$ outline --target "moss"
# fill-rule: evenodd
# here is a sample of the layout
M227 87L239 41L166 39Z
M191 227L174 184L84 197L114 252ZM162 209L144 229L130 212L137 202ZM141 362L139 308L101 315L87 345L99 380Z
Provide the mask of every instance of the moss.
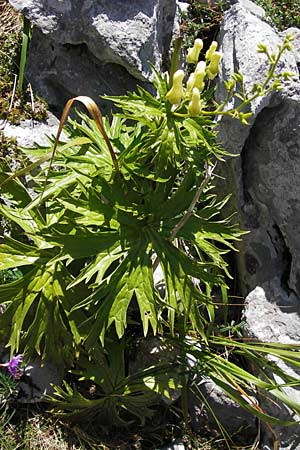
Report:
M28 164L28 160L20 150L18 146L15 138L5 136L1 130L0 132L0 167L1 171L9 171L17 166L20 168L24 167Z
M300 0L254 0L256 4L264 8L268 21L279 30L283 30L292 27L296 27L300 28Z
M200 37L204 42L204 47L202 51L205 52L210 45L211 41L215 40L218 33L225 9L226 9L226 2L222 0L211 2L212 1L203 2L203 0L189 0L189 7L187 11L181 14L181 30L183 35L184 45L185 48L192 47L195 39Z

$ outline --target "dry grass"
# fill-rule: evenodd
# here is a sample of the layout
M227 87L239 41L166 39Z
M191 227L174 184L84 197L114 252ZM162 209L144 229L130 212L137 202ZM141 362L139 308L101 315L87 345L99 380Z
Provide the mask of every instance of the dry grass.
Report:
M7 0L0 0L0 36L4 36L9 34L21 32L22 28L22 15L15 10L10 4Z

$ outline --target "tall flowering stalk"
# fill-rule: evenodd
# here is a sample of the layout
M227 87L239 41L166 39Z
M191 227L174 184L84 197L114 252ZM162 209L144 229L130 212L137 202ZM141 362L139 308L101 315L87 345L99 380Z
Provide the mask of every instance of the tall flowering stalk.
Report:
M264 44L259 44L257 51L260 53L265 53L269 63L269 68L265 80L262 84L254 83L251 95L247 97L247 93L242 88L240 92L235 92L239 85L243 86L243 75L239 72L233 73L231 79L225 81L224 84L228 95L223 103L219 104L213 101L214 108L205 101L205 87L210 81L215 79L219 73L220 62L223 56L221 52L217 51L218 43L214 40L205 54L204 60L198 61L203 45L201 39L196 39L193 47L189 48L187 54L187 63L195 65L195 70L190 75L185 85L185 75L183 69L178 69L173 76L173 82L169 90L166 95L166 99L173 105L172 109L172 113L178 117L194 117L209 116L213 118L219 115L227 115L239 120L244 124L248 126L248 120L252 113L244 112L248 105L256 98L260 96L265 95L272 91L281 89L281 81L289 79L293 74L287 72L276 74L275 70L282 55L287 50L291 50L292 37L287 35L278 50L276 54L272 54ZM233 96L238 97L241 101L238 107L227 109L226 108L230 100Z

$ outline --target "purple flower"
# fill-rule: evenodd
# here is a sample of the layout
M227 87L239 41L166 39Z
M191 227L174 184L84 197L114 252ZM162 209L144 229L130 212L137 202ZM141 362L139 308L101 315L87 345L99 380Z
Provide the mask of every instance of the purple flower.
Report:
M15 378L19 378L21 374L20 371L19 365L22 363L23 359L23 355L21 354L18 355L13 357L12 358L9 362L7 368L11 375Z
M0 367L6 367L11 375L16 379L18 379L22 376L23 372L23 370L19 367L23 360L23 356L22 354L18 354L18 355L12 357L12 358L9 362L5 363L0 363Z

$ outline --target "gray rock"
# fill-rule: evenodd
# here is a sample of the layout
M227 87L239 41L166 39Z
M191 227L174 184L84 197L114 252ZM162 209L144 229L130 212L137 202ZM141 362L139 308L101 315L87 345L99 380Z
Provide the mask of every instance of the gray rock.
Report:
M258 44L263 43L267 45L271 52L276 52L278 45L282 43L282 39L271 26L264 22L256 15L251 11L257 6L248 0L238 0L225 14L219 37L220 49L223 55L220 74L216 96L217 100L221 103L226 97L226 92L223 81L229 79L233 73L239 70L243 73L246 93L251 93L254 82L262 82L265 78L268 68L268 64L266 55L256 52ZM233 120L226 116L220 117L219 135L223 146L229 151L236 154L240 153L248 136L249 128L242 124L237 120ZM259 98L252 102L249 108L253 115L249 122L252 125L260 111L264 108L280 102L280 96L276 93L267 97ZM294 56L292 52L286 52L283 56L278 67L278 72L287 71L298 74L297 65ZM227 108L236 107L239 103L239 99L234 98ZM286 84L285 91L293 90L293 85ZM295 76L295 81L299 78ZM251 8L247 7L250 3Z
M296 61L299 68L300 60L300 29L298 28L292 27L290 28L289 28L280 33L281 36L284 37L287 35L289 35L293 37L294 38L293 43L293 51Z
M276 287L281 284L289 290L293 290L298 295L300 291L299 258L298 237L299 231L297 213L300 209L297 167L300 129L299 112L300 86L297 78L286 85L284 91L256 101L249 107L253 114L251 127L244 126L237 121L225 116L219 123L219 137L226 150L236 153L240 158L231 158L222 166L221 173L224 177L224 182L220 181L218 188L222 193L232 193L232 200L229 205L229 213L238 211L241 226L252 232L245 236L239 247L240 253L237 260L240 288L244 296L257 286L265 287L265 283ZM239 68L244 74L246 91L250 93L253 82L263 80L262 74L266 69L265 60L255 52L258 42L266 43L273 51L280 42L280 37L272 28L237 3L226 13L220 39L221 47L224 51L221 78L226 79ZM290 52L282 61L280 69L297 73L297 66L294 56ZM217 91L219 100L225 97L221 81Z
M59 370L50 363L46 363L42 366L41 362L38 358L32 362L33 363L28 364L24 370L24 374L21 381L18 384L19 392L18 401L22 403L37 403L45 400L45 396L54 394L52 384L59 385L61 384L63 378Z
M233 5L237 5L240 7L245 9L249 12L255 15L260 18L264 18L265 17L265 13L264 9L255 3L249 0L225 0L225 4L233 6Z
M299 327L300 305L300 228L300 190L299 179L300 156L299 152L300 144L300 87L297 63L293 52L287 52L279 65L279 71L289 71L295 74L292 80L284 85L283 91L255 101L248 108L254 114L249 128L232 119L224 117L219 123L219 137L226 150L235 153L238 157L229 159L220 171L225 181L220 181L218 188L221 193L232 193L232 198L227 213L237 211L241 227L249 231L239 246L240 251L236 259L237 277L242 295L248 295L244 314L249 335L261 340L289 343L300 342ZM220 37L220 43L223 54L221 78L226 79L239 68L244 75L246 91L250 92L254 82L262 80L267 69L264 55L256 53L257 43L264 43L274 52L282 38L276 31L245 6L246 2L239 1L226 13ZM279 438L279 449L300 449L299 437L300 430L298 425L294 427L274 427ZM261 398L261 406L278 418L287 419L293 418L293 414L281 404L276 406ZM269 431L265 428L261 448L272 448L272 437ZM218 87L218 100L225 98L221 83ZM299 393L295 388L290 388L290 396L298 398ZM291 368L281 366L285 371L290 372Z
M256 419L249 413L225 395L221 389L211 380L207 379L198 386L206 402L206 405L193 395L189 395L189 411L191 419L191 426L193 431L201 433L205 428L210 431L214 430L218 433L220 432L216 417L221 424L232 438L235 444L244 445L252 444L257 434L257 428ZM207 406L207 403L213 412L213 414Z
M252 128L241 155L241 159L243 175L243 195L241 207L244 225L252 233L245 238L244 270L243 283L247 288L248 292L258 285L264 287L268 285L280 286L289 293L294 292L298 297L300 293L300 232L299 225L300 203L299 167L300 159L299 151L300 143L300 94L284 98L279 106L263 110Z
M175 442L167 446L160 449L158 450L184 450L186 449L185 445L181 441L177 440Z
M123 94L128 90L135 88L138 79L141 85L149 79L151 73L149 61L157 68L163 67L169 57L169 48L176 20L176 1L172 0L115 1L105 0L94 2L88 0L56 1L10 0L11 4L25 15L35 26L28 55L27 76L36 92L48 101L51 107L61 107L69 97L77 95L89 95L97 101L100 94Z
M267 290L257 286L246 298L243 318L246 322L246 330L247 334L257 340L271 342L279 342L287 344L292 343L300 343L300 332L299 325L300 305L299 298L293 294L287 295L285 291L279 287L271 293ZM277 426L273 426L273 430L278 438L279 444L279 450L287 449L292 450L300 450L300 427L297 423L296 425L287 427ZM282 404L270 400L265 396L261 396L260 401L260 407L265 411L274 416L283 420L292 421L292 420L299 421L299 416L294 414L289 408ZM262 427L261 450L273 450L273 438L268 429L264 426ZM280 368L290 375L299 380L300 370L291 367L279 360L272 358ZM283 390L295 401L300 403L300 391L296 388L287 387ZM276 376L274 378L277 382L281 380Z
M49 146L50 142L49 138L55 136L57 132L59 124L59 120L52 114L48 112L48 118L46 121L40 122L30 120L26 120L22 121L19 125L13 125L7 122L2 130L6 137L12 137L16 138L17 144L22 147L33 147L37 144L43 146Z

